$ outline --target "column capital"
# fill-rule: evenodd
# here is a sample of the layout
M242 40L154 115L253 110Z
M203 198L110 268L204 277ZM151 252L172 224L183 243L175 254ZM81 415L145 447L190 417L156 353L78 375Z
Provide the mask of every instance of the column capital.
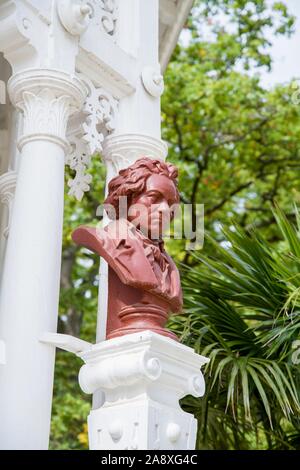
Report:
M84 83L77 77L60 70L48 69L29 69L15 74L10 78L8 84L8 91L13 105L22 111L24 115L24 123L23 134L19 140L18 145L20 150L28 141L45 140L55 142L64 148L68 148L69 144L66 138L66 133L67 123L70 116L81 109L87 94L87 89Z
M90 449L193 449L196 436L196 420L180 408L179 400L189 393L195 397L203 397L205 390L204 378L200 368L209 361L206 357L196 354L192 349L173 340L149 331L143 331L95 344L91 348L77 354L85 363L79 372L79 382L83 392L92 393L100 389L105 392L105 401L102 407L92 410L89 417L89 431Z
M152 136L140 134L127 134L115 135L116 134L106 137L103 147L103 157L105 161L111 163L114 169L116 175L120 170L129 166L135 162L139 157L146 156L155 159L160 159L165 160L168 152L168 146L163 140L152 137Z

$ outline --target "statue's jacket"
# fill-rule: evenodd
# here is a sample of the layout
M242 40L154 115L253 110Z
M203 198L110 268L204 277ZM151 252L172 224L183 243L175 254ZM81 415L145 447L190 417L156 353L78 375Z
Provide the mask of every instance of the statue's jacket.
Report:
M108 294L108 308L107 335L121 327L123 314L130 312L140 317L142 323L144 314L154 315L158 308L167 317L170 312L179 312L182 307L182 294L178 269L172 259L164 249L164 244L162 240L150 240L127 219L119 219L109 223L106 227L101 228L81 226L73 232L72 237L76 243L89 249L105 259L109 265Z

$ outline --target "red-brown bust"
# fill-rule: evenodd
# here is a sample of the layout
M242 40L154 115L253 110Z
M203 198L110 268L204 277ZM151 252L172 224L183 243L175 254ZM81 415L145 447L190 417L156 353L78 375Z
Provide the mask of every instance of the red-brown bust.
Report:
M82 226L73 231L72 238L76 243L89 249L103 257L109 264L108 295L107 339L139 331L150 330L177 340L176 335L164 328L170 312L179 312L182 307L182 296L179 273L174 261L165 251L162 237L165 229L172 218L174 205L180 201L177 186L177 168L160 160L143 157L127 168L120 171L118 175L110 181L105 205L111 220L104 229Z

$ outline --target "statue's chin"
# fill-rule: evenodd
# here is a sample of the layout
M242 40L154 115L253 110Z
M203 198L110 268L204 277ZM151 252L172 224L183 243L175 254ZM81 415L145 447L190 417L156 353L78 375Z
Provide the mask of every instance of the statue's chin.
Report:
M159 226L158 228L156 225L151 227L150 226L150 230L149 230L149 226L145 227L142 226L138 224L138 225L131 221L131 222L139 231L143 233L143 235L151 240L156 241L161 240L163 235L162 231Z

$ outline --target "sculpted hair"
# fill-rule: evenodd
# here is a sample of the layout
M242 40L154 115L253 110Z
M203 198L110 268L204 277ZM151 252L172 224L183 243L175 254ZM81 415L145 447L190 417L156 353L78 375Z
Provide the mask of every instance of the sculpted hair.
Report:
M126 195L128 207L130 206L133 197L136 197L144 191L148 177L154 174L164 175L172 180L177 190L177 200L173 202L179 202L179 195L177 187L178 185L178 169L173 165L158 159L152 159L147 157L143 157L127 168L120 170L119 175L111 180L108 186L108 195L104 202L104 203L113 206L116 212L116 217L119 218L119 198Z

